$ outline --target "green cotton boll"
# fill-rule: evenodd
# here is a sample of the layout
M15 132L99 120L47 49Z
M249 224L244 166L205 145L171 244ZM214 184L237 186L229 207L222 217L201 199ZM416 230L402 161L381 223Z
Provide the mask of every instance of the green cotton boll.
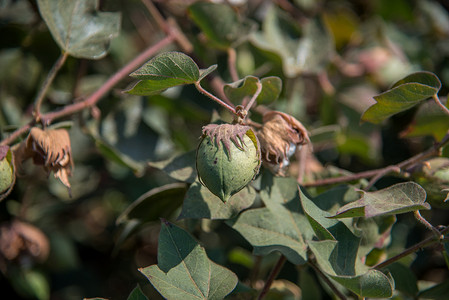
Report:
M9 162L5 156L0 162L0 193L2 193L9 189L11 185L12 185L14 181L14 177L13 170Z
M217 136L214 140L208 135L204 136L197 150L197 169L200 182L210 190L214 194L220 198L223 202L227 202L231 196L235 194L245 187L257 175L260 164L260 157L257 140L252 130L250 128L246 134L242 135L243 143L236 145L236 143L231 141L227 144L223 141L216 142ZM239 137L240 142L242 141Z

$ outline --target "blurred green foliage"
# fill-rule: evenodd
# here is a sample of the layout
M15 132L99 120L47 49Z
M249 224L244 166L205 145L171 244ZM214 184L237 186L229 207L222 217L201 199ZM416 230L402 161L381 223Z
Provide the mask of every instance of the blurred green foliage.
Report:
M11 192L0 204L0 288L5 299L75 299L99 297L118 299L161 299L160 294L137 269L150 266L158 275L164 267L157 253L172 248L158 244L159 230L175 230L178 238L189 241L201 259L225 275L230 270L237 275L239 282L231 295L232 299L249 299L257 294L250 286L259 290L281 253L288 258L266 299L331 299L333 294L305 262L312 257L327 277L341 284L338 289L350 297L362 293L360 283L378 281L383 289L366 296L387 297L392 280L396 284L392 299L410 299L419 295L428 299L446 299L449 279L447 242L439 249L424 249L393 264L387 274L367 268L423 240L431 234L409 214L393 216L380 215L366 220L356 206L354 219L329 220L343 206L360 198L355 189L367 187L367 179L355 180L344 186L317 186L298 191L295 178L299 174L296 158L292 158L289 179L273 177L266 169L226 207L196 181L194 153L204 125L219 118L226 120L230 118L220 106L198 92L193 85L170 86L195 82L209 66L217 65L217 69L201 81L204 87L220 97L227 96L233 101L254 92L253 81L259 78L265 90L258 101L270 109L285 112L301 121L310 133L317 165L307 164L306 182L396 164L426 150L444 137L449 127L449 117L426 97L437 93L446 105L449 77L449 6L447 1L425 0L408 1L304 0L286 1L253 0L208 2L198 1L156 0L153 5L164 18L174 20L193 48L188 54L199 71L193 78L160 88L161 94L145 96L127 94L136 81L128 76L107 93L93 110L88 109L55 121L53 126L68 128L75 167L70 178L71 196L63 184L29 161L15 170L16 180ZM62 49L69 56L50 87L41 108L42 113L59 110L92 94L122 66L167 35L154 13L146 9L147 1L50 1L0 0L0 126L2 139L32 120L34 100ZM440 157L412 167L408 177L388 175L375 182L374 190L413 180L425 188L428 210L423 214L433 225L449 225L447 207L449 159L447 149ZM411 109L403 106L378 118L380 124L360 123L361 117L395 82L426 70L435 81L402 81L398 86L416 87L417 101ZM58 31L61 22L68 22L69 3L80 5L81 17L65 31ZM188 52L183 45L174 41L162 50ZM92 21L100 33L88 39L85 34L98 32L87 26ZM262 115L255 110L251 119L261 123ZM27 135L22 135L9 146L18 145ZM241 81L233 79L232 63ZM269 239L286 238L274 246ZM223 288L220 295L226 295L232 288ZM7 189L14 184L10 181L1 185ZM265 225L272 233L260 233ZM18 226L17 219L31 227ZM414 210L411 204L401 213ZM248 226L258 227L253 231L245 231ZM175 222L184 229L167 225ZM2 158L2 167L11 165ZM43 21L57 17L53 23Z

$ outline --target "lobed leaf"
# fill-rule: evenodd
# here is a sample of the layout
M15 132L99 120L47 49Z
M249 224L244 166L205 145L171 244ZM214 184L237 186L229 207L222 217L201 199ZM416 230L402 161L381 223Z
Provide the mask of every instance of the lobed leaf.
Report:
M258 83L262 84L262 89L257 99L258 104L269 104L274 101L278 98L281 92L282 88L282 81L279 77L273 76L262 78L260 81L258 77L250 76L246 76L245 78L235 82L228 84L224 85L224 93L233 103L238 104L242 103L242 100L246 98L249 99L256 93Z
M228 223L237 231L254 247L254 254L259 255L265 255L273 251L280 251L292 264L304 264L307 259L307 240L312 238L313 232L302 211L300 205L296 181L291 178L284 178L268 177L273 181L271 185L261 185L266 188L260 195L267 207L263 208L249 210L242 213L237 220Z
M198 244L191 235L179 227L175 225L163 220L158 246L158 265L153 265L139 270L161 294L164 298L185 300L190 299L222 299L234 289L237 284L238 280L237 276L229 270L213 262L207 257L205 249Z
M429 72L416 72L396 82L391 89L373 98L378 102L366 109L360 120L375 123L379 123L393 115L406 110L437 94L441 87L441 83L437 76Z
M426 192L419 184L412 182L408 182L404 183L399 183L379 191L371 192L366 192L362 191L362 197L358 200L341 207L332 218L373 217L383 215L391 215L409 212L424 209L430 209L430 205L425 202L426 198Z
M98 11L99 0L79 0L75 1L69 0L37 0L39 10L53 37L61 49L73 56L78 58L97 59L101 58L107 54L110 41L119 34L120 28L121 17L119 13L103 12Z
M212 219L229 219L235 217L243 210L251 206L256 198L256 192L250 185L234 195L225 203L212 193L198 181L195 181L190 187L185 197L181 213L178 219L193 218L197 219L201 218Z
M144 96L158 94L171 87L188 84L192 84L196 82L200 79L200 71L196 63L190 57L183 53L179 52L165 52L154 57L137 70L130 74L130 76L140 80L136 84L126 91L127 93Z

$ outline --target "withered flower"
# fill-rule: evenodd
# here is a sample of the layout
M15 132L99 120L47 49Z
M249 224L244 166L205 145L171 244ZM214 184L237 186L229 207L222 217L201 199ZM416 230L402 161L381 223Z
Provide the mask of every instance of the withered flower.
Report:
M50 248L48 239L42 231L33 225L16 220L1 224L0 227L0 261L4 266L6 262L1 260L12 261L24 256L27 256L38 262L42 262L46 260L49 254Z
M285 169L289 164L289 157L295 153L297 147L310 142L306 128L297 120L288 114L276 111L271 111L264 114L263 119L263 125L257 133L261 148L263 162L277 175L284 175Z
M32 158L35 165L42 165L47 172L53 172L55 177L61 181L67 188L71 187L68 178L71 174L71 171L73 167L70 138L68 132L64 129L51 129L43 130L34 126L31 130L27 138L18 150L19 156L21 161Z

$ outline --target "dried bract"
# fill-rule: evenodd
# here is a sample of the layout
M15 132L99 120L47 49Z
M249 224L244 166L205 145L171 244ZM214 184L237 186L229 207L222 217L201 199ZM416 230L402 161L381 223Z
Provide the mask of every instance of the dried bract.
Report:
M258 138L261 146L262 159L276 175L284 175L285 169L289 163L289 157L295 153L297 147L310 142L306 129L300 122L290 115L276 111L271 111L263 115L263 126L257 133Z
M71 175L71 171L73 167L70 138L68 132L64 129L51 129L45 130L35 127L31 129L28 137L19 148L16 156L20 158L19 163L31 157L36 165L43 165L45 170L48 172L53 172L55 177L61 181L66 187L70 189L70 183L67 177Z
M40 262L45 261L48 257L50 248L48 239L44 233L33 225L16 220L0 225L0 258L3 258L8 261L12 261L24 256L30 257L34 260Z

